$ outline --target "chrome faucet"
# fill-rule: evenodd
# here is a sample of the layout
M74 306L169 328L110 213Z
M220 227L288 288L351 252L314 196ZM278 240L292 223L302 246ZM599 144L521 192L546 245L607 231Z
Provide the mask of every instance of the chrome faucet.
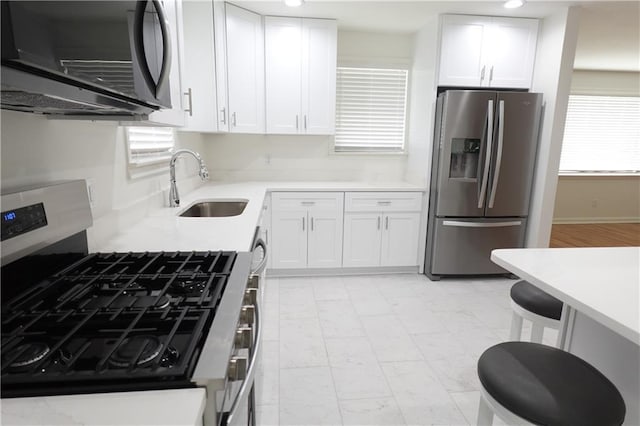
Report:
M170 160L170 182L169 205L171 207L178 207L180 204L180 200L176 184L175 165L177 159L182 153L190 154L195 157L199 164L199 177L204 181L209 178L208 170L200 156L197 152L187 149L179 149L174 152Z

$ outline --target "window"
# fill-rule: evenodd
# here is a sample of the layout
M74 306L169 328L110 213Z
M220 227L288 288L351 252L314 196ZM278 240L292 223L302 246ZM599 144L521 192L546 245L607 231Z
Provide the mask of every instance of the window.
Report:
M631 173L640 172L640 97L576 95L570 95L565 128L560 166L560 172Z
M143 166L161 162L166 162L170 159L174 145L174 130L171 128L157 127L127 127L126 132L128 145L129 161L129 166Z
M387 69L344 67L337 67L337 93L335 151L340 152L352 151L369 152L403 152L405 137L406 113L408 74L408 69Z

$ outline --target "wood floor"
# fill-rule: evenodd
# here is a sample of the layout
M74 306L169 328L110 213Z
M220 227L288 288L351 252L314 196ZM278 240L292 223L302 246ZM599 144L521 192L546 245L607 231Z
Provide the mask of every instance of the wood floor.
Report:
M609 247L640 246L640 223L603 223L599 224L559 224L553 225L551 234L550 247Z

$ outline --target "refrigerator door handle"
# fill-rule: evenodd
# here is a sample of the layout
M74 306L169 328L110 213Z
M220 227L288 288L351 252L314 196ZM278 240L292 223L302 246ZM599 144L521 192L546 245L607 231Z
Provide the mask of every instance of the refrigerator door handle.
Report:
M501 163L503 151L504 122L504 100L500 100L498 110L499 108L498 125L498 138L497 155L491 191L488 208L493 208L495 199L500 172Z
M483 208L485 200L487 188L489 169L489 165L491 157L493 141L493 117L494 111L493 104L493 100L489 100L487 108L487 146L483 168L483 174L478 202L478 208Z
M522 221L516 221L494 222L476 222L456 221L452 221L446 220L442 222L444 226L460 227L477 228L486 228L503 227L518 226L522 225Z

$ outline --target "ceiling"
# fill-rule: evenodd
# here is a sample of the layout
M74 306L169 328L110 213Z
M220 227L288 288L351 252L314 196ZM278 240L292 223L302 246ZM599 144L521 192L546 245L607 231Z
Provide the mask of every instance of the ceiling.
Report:
M432 1L428 0L402 1L362 0L308 0L299 8L290 8L285 6L282 1L264 0L260 1L232 0L236 4L264 15L317 17L338 19L339 29L344 30L397 33L412 33L422 28L434 15L442 13L458 13L505 16L543 18L552 14L560 8L578 4L581 8L577 50L574 68L579 69L613 70L620 71L640 71L640 1L551 1L529 0L522 8L509 10L502 7L503 1L482 1L478 0L466 1Z

